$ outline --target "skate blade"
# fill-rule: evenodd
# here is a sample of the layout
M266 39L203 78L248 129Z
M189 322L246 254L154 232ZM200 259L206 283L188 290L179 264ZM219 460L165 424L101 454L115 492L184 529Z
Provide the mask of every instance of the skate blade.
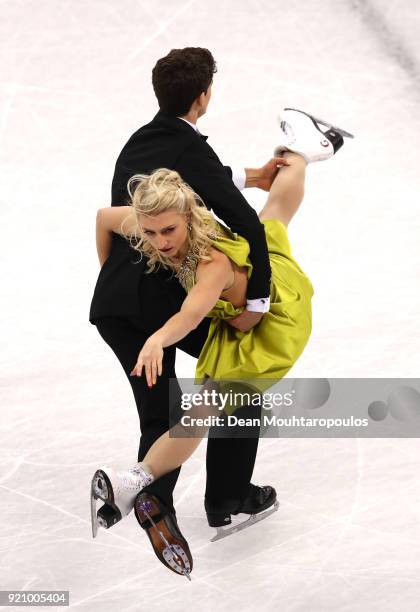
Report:
M173 536L165 523L164 518L156 523L154 517L160 513L160 509L156 499L150 496L150 499L146 499L142 501L136 501L136 510L141 525L147 520L150 524L150 528L146 530L156 555L163 564L169 569L180 575L185 575L188 580L191 581L191 576L192 564L183 546L176 542L171 543L169 540Z
M91 517L92 537L95 539L97 535L98 528L97 515L96 503L96 499L91 493L91 499L90 497L91 505Z
M280 504L277 499L273 506L265 511L258 514L253 514L246 520L236 525L229 527L217 527L216 534L210 541L214 542L233 534L243 530L263 520L278 510Z
M97 517L97 507L96 500L101 499L102 501L106 501L107 497L104 499L98 495L99 492L98 481L101 476L101 471L99 470L95 472L95 473L92 479L91 484L90 498L91 506L91 517L92 537L96 538L98 530L99 525Z
M287 111L289 110L299 112L306 115L310 118L316 123L318 123L324 126L328 129L333 129L342 136L350 138L354 138L354 135L337 126L334 125L329 122L325 121L299 109L293 108L286 108L283 110Z
M107 529L113 525L121 519L121 514L118 508L114 505L113 500L114 500L112 486L106 475L101 470L97 470L92 478L90 495L91 509L91 520L92 536L95 540L97 536L99 526L100 527ZM98 511L96 503L98 499L106 503Z
M171 545L166 542L168 545L162 550L162 555L166 562L175 572L179 574L184 575L191 581L190 573L191 569L188 557L183 548L179 545ZM158 533L164 538L165 542L166 540L161 532ZM175 555L182 563L180 564L175 557Z
M112 485L107 475L101 470L97 470L94 475L92 479L91 486L91 495L95 497L95 499L99 499L107 503L113 503L113 492Z

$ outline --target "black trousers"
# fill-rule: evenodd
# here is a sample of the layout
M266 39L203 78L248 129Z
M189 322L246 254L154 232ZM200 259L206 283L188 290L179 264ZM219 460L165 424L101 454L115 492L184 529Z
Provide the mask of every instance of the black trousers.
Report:
M101 336L113 351L119 360L132 389L139 417L141 434L138 452L138 461L142 460L156 439L169 429L169 379L176 379L175 366L176 347L197 359L208 335L209 319L205 319L198 328L176 345L164 349L163 370L155 385L149 390L144 376L138 377L129 375L135 364L139 353L146 339L179 310L185 295L176 280L162 282L162 277L158 274L144 275L141 286L139 317L105 317L95 320L95 324ZM210 503L216 505L222 511L233 512L247 495L254 467L259 438L258 433L253 437L244 437L239 430L235 438L235 431L230 428L229 437L208 437L206 461L207 475L205 497ZM173 511L173 491L180 472L180 467L160 478L146 489L157 496Z

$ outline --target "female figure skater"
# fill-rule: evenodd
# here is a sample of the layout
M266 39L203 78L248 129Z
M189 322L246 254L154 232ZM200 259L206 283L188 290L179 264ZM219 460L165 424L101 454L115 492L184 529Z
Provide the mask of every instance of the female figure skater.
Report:
M146 341L131 372L133 376L145 376L151 388L162 371L163 349L177 342L197 326L205 316L212 318L208 337L197 362L196 378L210 383L214 379L281 379L294 364L304 349L311 332L311 311L312 283L293 258L287 234L287 227L303 200L306 162L330 158L343 143L338 128L332 135L320 131L313 119L305 115L303 122L313 122L312 130L317 132L319 154L308 155L297 146L282 154L290 164L279 169L259 218L264 226L272 271L270 309L257 326L244 333L226 324L223 320L239 315L246 303L247 282L252 267L248 258L249 246L246 240L218 223L189 186L183 181L177 172L163 168L155 171L149 176L135 174L128 183L133 205L99 209L97 217L97 241L100 264L104 263L111 233L116 232L129 238L134 248L148 256L148 265L151 272L158 264L170 268L188 293L180 311L172 317ZM171 570L189 576L192 566L192 558L187 544L176 528L159 515L159 509L150 495L139 493L143 488L185 462L198 446L205 432L203 427L195 437L173 437L168 430L153 444L143 461L124 473L115 473L112 468L104 467L95 473L92 483L92 498L103 500L108 508L117 508L123 517L135 506L136 517L141 524L148 521L157 528L147 531L158 558ZM103 524L92 508L93 529ZM303 131L310 129L306 123Z

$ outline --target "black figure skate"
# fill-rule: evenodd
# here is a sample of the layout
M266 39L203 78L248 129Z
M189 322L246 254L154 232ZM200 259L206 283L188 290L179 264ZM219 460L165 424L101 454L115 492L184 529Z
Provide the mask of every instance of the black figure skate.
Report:
M145 464L140 463L136 466L126 471L117 472L115 469L107 466L96 471L93 477L91 485L91 509L92 531L93 538L96 538L98 527L109 528L118 522L125 516L129 514L133 508L136 495L145 487L153 482L154 478ZM97 498L106 503L97 511L96 505Z
M274 154L278 156L285 151L290 151L300 154L309 163L328 159L334 155L342 146L344 142L343 137L354 138L354 136L348 132L301 110L286 107L278 118L281 130L280 144L275 149ZM324 129L320 129L322 125Z
M233 534L249 527L254 524L263 520L278 510L279 506L275 489L270 486L265 486L261 487L251 484L248 495L242 503L233 511L225 510L225 513L220 507L212 504L206 499L205 506L209 527L216 527L216 535L210 540L213 542ZM245 514L250 514L249 518L229 527L232 523L231 516L232 515Z
M178 526L174 512L171 512L158 498L151 494L145 492L140 494L136 497L135 504L135 515L141 527L146 531L155 553L158 558L167 568L176 573L185 576L191 581L190 573L193 567L193 559L187 542L183 536Z

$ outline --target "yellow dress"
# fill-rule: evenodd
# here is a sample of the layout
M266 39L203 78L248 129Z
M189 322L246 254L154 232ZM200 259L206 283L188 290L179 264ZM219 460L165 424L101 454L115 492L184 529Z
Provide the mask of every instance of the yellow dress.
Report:
M301 354L309 338L311 331L311 298L314 292L311 282L292 256L286 228L284 224L276 220L262 221L265 231L272 273L270 296L270 309L263 317L259 324L246 333L242 332L230 326L225 320L241 313L245 308L237 308L227 301L220 298L207 316L212 318L207 339L200 354L196 368L196 382L200 384L204 378L238 380L261 381L257 386L263 391L274 383L264 384L263 379L279 379L285 376ZM248 279L252 271L252 265L249 259L249 244L244 238L221 226L225 236L219 236L213 242L213 246L224 253L239 266L247 266Z

